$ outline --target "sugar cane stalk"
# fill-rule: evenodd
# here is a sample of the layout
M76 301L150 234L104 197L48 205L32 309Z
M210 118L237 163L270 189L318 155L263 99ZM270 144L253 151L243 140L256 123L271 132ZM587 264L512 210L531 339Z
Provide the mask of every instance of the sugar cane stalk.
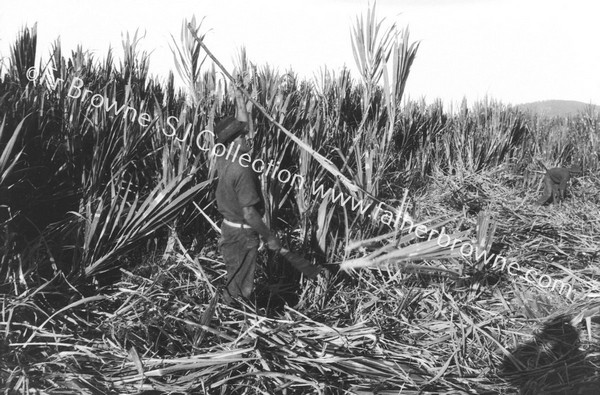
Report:
M355 192L361 189L350 180L342 174L332 162L320 154L307 144L294 135L270 116L264 107L251 97L241 84L237 83L233 77L218 60L206 46L203 41L203 40L198 37L192 26L188 23L187 27L194 38L205 51L208 55L222 71L224 74L241 93L254 105L255 105L268 120L275 125L289 137L293 141L308 152L328 171L335 177L341 180L349 190ZM363 192L370 196L365 190Z

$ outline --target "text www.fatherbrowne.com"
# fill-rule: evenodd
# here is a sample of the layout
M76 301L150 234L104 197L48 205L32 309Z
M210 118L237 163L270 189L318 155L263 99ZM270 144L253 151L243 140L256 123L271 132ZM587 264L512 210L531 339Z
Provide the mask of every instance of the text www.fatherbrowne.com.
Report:
M390 211L382 208L383 202L379 203L369 215L373 221L377 220L396 229L404 230L407 220L410 224L409 233L415 228L414 234L419 238L424 238L429 232L429 242L434 234L438 234L437 244L444 249L452 244L450 250L454 250L461 243L460 252L466 259L473 255L476 261L483 259L486 265L492 260L494 253L488 257L487 251L483 250L475 243L464 242L458 239L454 239L445 233L445 228L442 228L441 233L435 230L428 232L426 226L422 225L415 226L409 216L402 215L402 210L397 209ZM219 157L225 155L225 159L234 161L238 160L240 165L244 167L251 167L254 171L272 179L276 179L282 183L292 182L302 194L305 180L303 176L298 174L293 175L287 170L278 168L280 164L274 164L271 160L267 166L262 159L253 160L248 153L238 156L239 148L235 149L230 144L229 149L222 144L215 144L212 148L212 155ZM523 277L528 283L544 288L550 288L554 290L559 287L559 293L568 288L567 297L572 291L571 285L559 280L554 280L544 273L538 278L533 276L539 271L535 269L523 270L517 261L508 263L505 257L496 255L492 266L493 270L501 263L501 270L505 270L509 275L516 276L518 272L524 273ZM357 200L352 196L347 195L332 188L327 189L322 185L317 185L313 180L311 191L312 196L320 196L322 200L330 196L332 202L358 212L362 215L366 214L374 202L367 202L363 199ZM208 133L214 136L213 132L204 129L200 134ZM209 151L210 148L200 147L204 151ZM441 241L445 236L446 242ZM402 223L399 228L401 219Z

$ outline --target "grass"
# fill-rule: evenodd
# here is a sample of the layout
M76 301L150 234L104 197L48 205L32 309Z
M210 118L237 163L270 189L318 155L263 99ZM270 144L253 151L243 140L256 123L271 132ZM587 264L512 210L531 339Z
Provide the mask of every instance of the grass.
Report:
M355 198L386 202L385 209L401 207L418 223L453 234L573 287L572 298L528 283L525 278L500 269L391 228L368 215L355 213L328 199L317 201L307 192L263 178L268 221L289 247L330 270L315 280L304 279L280 257L262 250L255 298L232 309L216 298L226 274L217 246L218 234L209 220L219 222L211 192L215 186L214 160L189 142L166 137L162 131L169 116L178 117L180 140L188 127L193 136L233 110L233 86L212 68L204 71L206 54L183 23L180 46L173 39L176 68L189 86L176 92L172 73L163 84L147 74L147 55L136 52L137 34L123 41L124 61L115 68L111 55L100 64L80 48L66 60L56 43L49 63L56 67L54 78L83 78L88 89L152 115L156 120L145 128L119 115L95 111L88 102L69 100L66 90L27 80L25 72L35 60L36 30L25 29L17 40L6 73L0 76L0 212L0 380L6 393L75 394L233 393L408 394L598 393L599 385L599 236L598 119L589 114L565 119L540 119L489 99L450 113L439 103L400 102L418 44L408 42L408 30L398 31L393 25L381 40L372 32L387 30L370 9L366 19L357 19L353 42L362 80L355 81L348 71L323 70L317 81L300 81L292 71L284 74L252 64L243 50L233 74L255 101L251 114L260 158L281 160L281 168L302 175L306 183L334 187ZM585 173L571 188L571 196L560 206L535 207L545 167L583 162ZM199 25L192 20L192 31L201 37Z
M59 279L32 294L4 297L2 326L10 357L3 360L2 373L8 388L47 390L60 388L71 393L139 393L152 390L167 393L205 392L255 393L398 393L511 393L516 388L560 388L559 383L568 382L567 388L589 388L587 394L597 389L598 337L599 285L593 263L597 258L597 219L592 223L581 216L599 208L596 204L577 207L573 201L533 214L519 199L502 197L518 195L533 201L536 194L520 192L498 182L498 171L468 177L444 176L416 197L417 217L460 212L452 208L454 194L440 191L477 184L479 193L494 197L489 209L499 215L495 245L507 245L505 254L535 267L544 268L551 277L567 277L576 290L573 301L545 289L533 288L520 277L486 271L473 271L471 264L457 258L437 265L464 267L466 274L459 278L397 271L363 270L349 276L342 272L313 281L301 280L300 301L294 306L277 307L244 305L234 310L218 303L213 319L205 327L198 324L211 299L210 286L225 274L214 247L204 250L202 266L182 249L168 262L147 262L124 274L122 281L92 297L82 298L48 317L40 311L46 325L27 324L22 314L30 314L42 295L48 300ZM465 215L466 226L474 230L474 216ZM262 288L267 286L263 272L260 281ZM194 344L200 333L205 333L201 342Z

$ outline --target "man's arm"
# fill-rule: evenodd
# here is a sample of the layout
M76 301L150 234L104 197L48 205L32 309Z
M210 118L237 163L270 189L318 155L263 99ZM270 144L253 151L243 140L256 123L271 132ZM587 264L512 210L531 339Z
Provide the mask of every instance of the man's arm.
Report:
M267 244L267 247L272 250L277 250L281 249L281 245L278 239L272 234L270 230L262 220L262 218L258 212L252 205L248 207L243 207L243 214L245 221L265 239Z
M559 199L562 201L564 198L566 194L567 187L570 176L569 172L567 172L567 176L562 179L558 187L558 191Z
M544 181L544 189L543 196L538 200L537 205L541 205L545 203L552 195L553 191L553 186L554 184L548 173L544 176L543 183Z
M249 118L243 94L239 89L235 89L236 107L236 119L239 121L248 123L249 122Z

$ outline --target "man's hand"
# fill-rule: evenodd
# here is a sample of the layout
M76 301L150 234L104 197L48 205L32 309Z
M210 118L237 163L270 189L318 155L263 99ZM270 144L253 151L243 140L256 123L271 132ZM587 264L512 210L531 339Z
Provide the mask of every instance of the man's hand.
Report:
M266 241L267 248L271 249L269 250L277 251L281 250L282 247L279 240L275 237L271 235Z
M258 212L252 205L248 207L243 207L244 218L249 225L262 236L263 240L265 240L267 246L270 250L274 250L276 251L281 249L281 245L278 238L274 236L270 229L264 223L261 216Z

